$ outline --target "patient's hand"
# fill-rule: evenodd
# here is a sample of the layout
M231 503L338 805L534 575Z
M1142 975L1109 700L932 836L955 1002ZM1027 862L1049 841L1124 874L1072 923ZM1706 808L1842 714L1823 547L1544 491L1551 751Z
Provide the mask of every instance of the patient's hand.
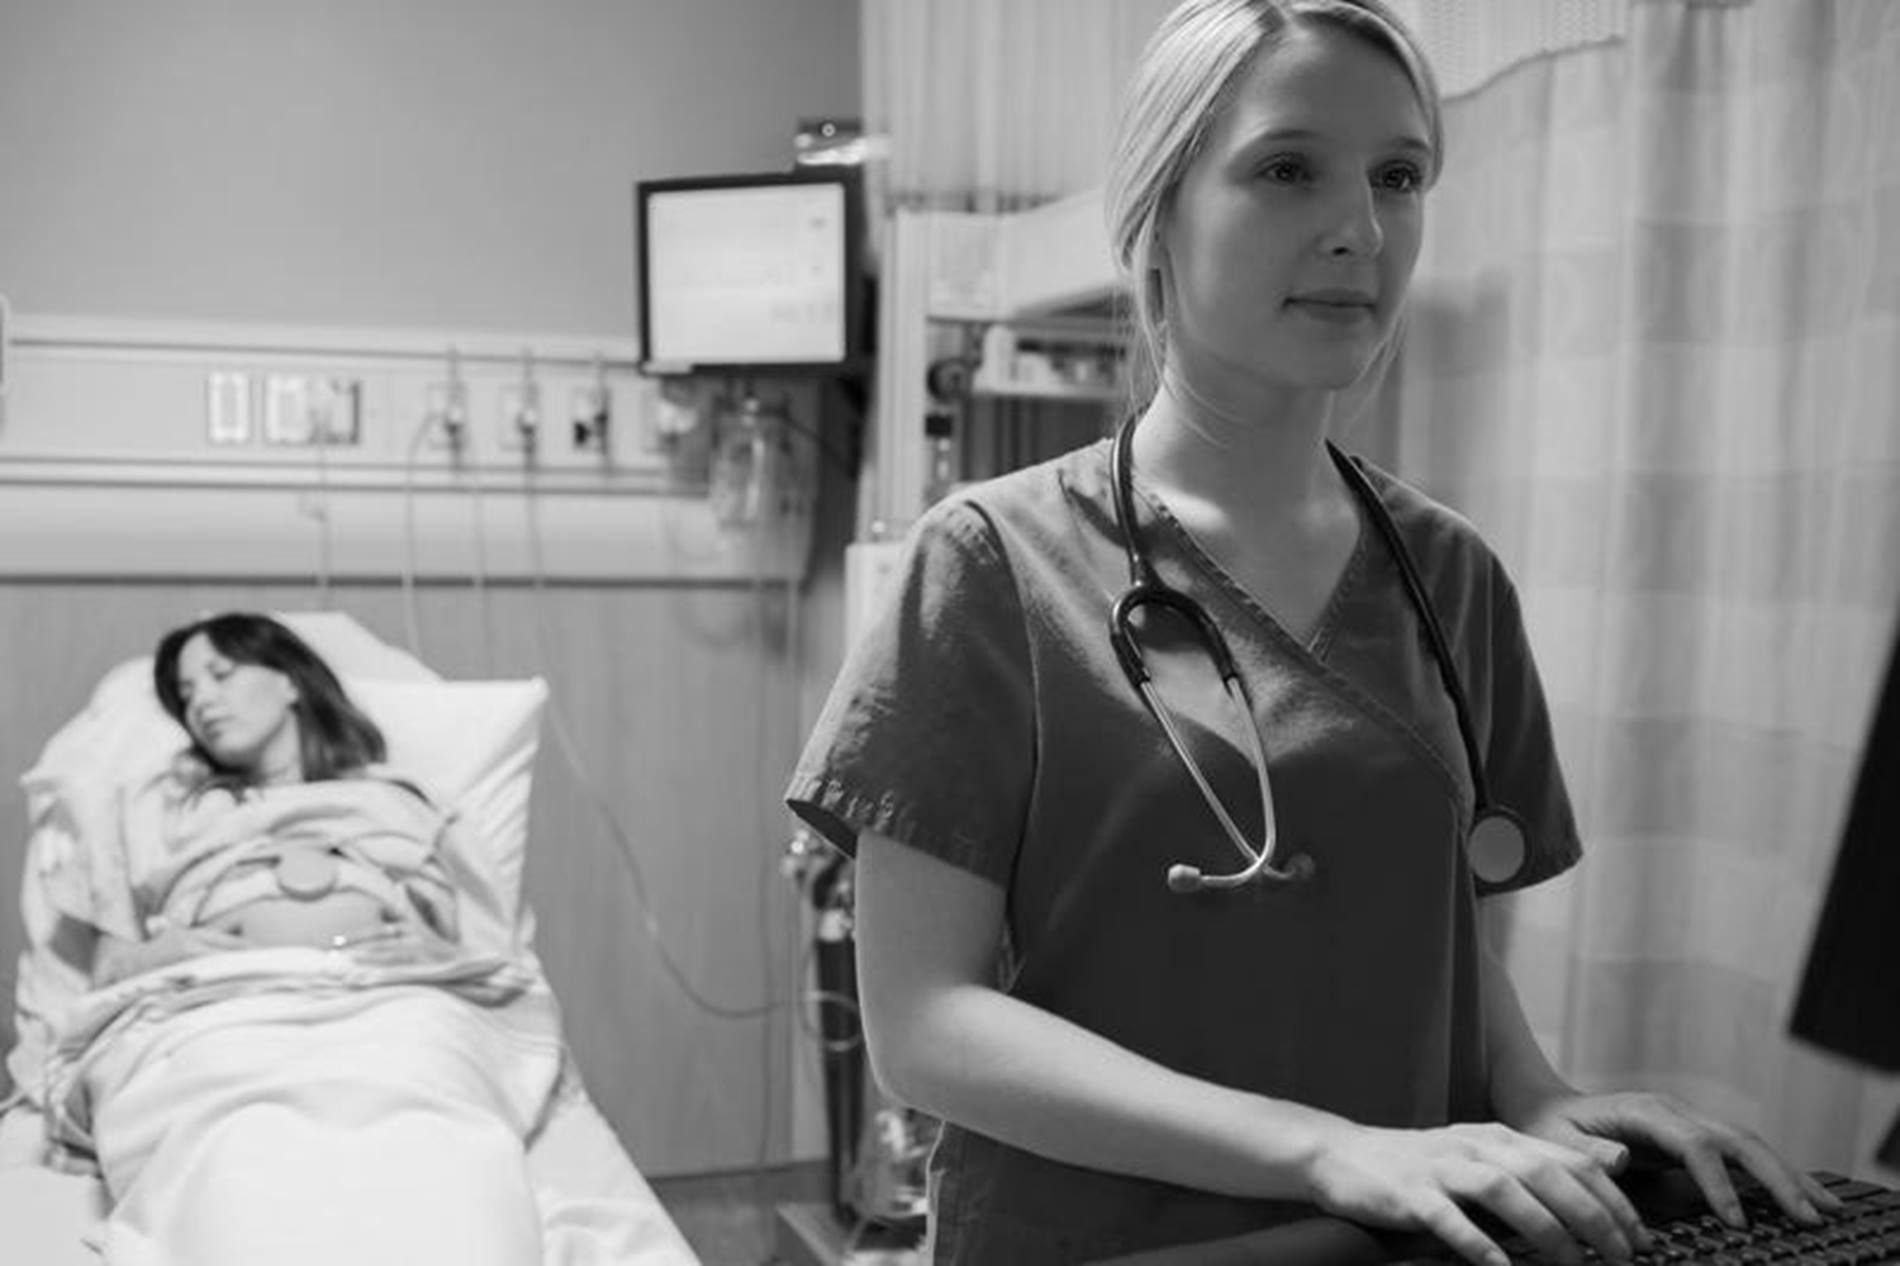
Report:
M389 926L387 933L348 947L348 951L360 961L378 966L417 966L452 961L462 954L461 946L418 922Z
M102 933L93 957L93 982L96 987L104 987L133 976L191 958L236 949L249 948L251 943L240 937L219 929L169 929L147 940L133 941Z

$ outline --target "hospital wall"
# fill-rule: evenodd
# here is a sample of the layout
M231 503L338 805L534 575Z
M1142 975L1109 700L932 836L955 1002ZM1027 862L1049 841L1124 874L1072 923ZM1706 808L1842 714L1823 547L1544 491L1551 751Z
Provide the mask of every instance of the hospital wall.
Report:
M0 978L10 985L26 810L14 780L110 666L146 651L162 628L209 608L341 609L400 646L415 615L430 665L448 676L546 676L568 745L545 728L533 809L527 885L574 1054L591 1093L647 1174L702 1172L813 1154L811 1044L792 1040L790 1009L751 1019L718 1018L692 1002L662 966L616 834L624 830L669 954L711 1002L738 1008L789 996L799 964L797 898L776 865L788 827L776 796L841 653L841 546L851 530L850 482L828 466L810 566L765 565L723 536L647 435L655 399L633 372L632 182L647 177L783 168L797 119L858 112L856 0L551 0L528 7L491 0L178 0L159 7L94 0L10 0L0 11L0 289L39 346L15 348L16 384L0 426L0 911ZM221 356L255 379L279 369L356 375L369 402L360 449L210 451L205 432L205 372ZM623 409L611 462L551 450L553 494L538 501L519 456L496 449L494 393L513 348L535 349L561 441L567 389L600 354ZM418 470L400 471L403 443L419 421L419 386L450 344L477 349L474 478L487 485L485 508L470 505L470 471L425 448ZM851 400L817 384L764 384L838 448L854 420ZM405 481L422 489L421 583L406 610L399 533ZM322 475L331 554L321 563L312 488ZM489 558L471 560L470 516L484 512Z

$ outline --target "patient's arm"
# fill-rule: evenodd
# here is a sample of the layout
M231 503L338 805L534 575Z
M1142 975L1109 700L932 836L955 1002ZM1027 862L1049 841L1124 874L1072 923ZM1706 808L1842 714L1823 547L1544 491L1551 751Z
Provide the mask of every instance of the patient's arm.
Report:
M241 937L216 929L168 929L147 940L131 940L103 932L98 932L92 956L92 982L95 987L103 987L138 974L190 958L227 950L246 948L249 943Z

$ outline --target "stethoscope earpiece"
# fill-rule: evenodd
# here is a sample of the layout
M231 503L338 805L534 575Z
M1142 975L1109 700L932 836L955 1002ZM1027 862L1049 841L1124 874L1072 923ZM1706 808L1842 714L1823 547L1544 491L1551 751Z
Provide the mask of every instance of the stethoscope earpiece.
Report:
M1167 872L1167 886L1172 893L1186 895L1210 890L1221 891L1237 888L1260 881L1288 884L1300 883L1311 879L1317 870L1317 865L1307 853L1294 854L1282 869L1267 864L1271 853L1262 853L1244 870L1230 874L1208 876L1195 866L1179 863L1170 866Z
M1203 876L1198 868L1178 863L1169 867L1167 874L1167 886L1171 892L1178 894L1189 894L1200 891L1203 886Z

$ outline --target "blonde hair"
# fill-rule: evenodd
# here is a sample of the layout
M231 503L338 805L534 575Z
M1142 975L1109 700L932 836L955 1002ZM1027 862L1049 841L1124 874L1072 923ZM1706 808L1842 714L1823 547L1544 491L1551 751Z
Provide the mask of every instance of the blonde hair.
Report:
M1185 0L1166 17L1147 45L1130 84L1107 174L1105 206L1111 249L1132 288L1129 315L1135 334L1130 381L1131 404L1138 411L1153 393L1166 357L1165 313L1154 261L1161 225L1177 186L1206 143L1209 129L1229 103L1245 70L1259 57L1278 47L1298 23L1325 26L1351 34L1393 57L1408 76L1426 116L1434 176L1442 164L1443 146L1440 101L1434 75L1414 38L1382 0Z

